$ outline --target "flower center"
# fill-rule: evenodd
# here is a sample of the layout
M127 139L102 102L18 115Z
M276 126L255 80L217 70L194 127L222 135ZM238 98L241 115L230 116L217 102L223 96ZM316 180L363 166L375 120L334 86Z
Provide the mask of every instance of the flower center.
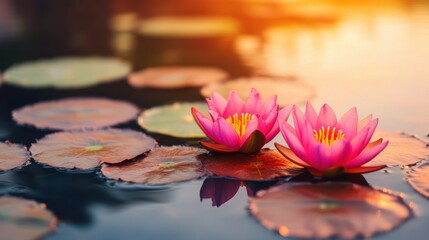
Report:
M255 118L256 117L252 114L246 113L241 113L240 115L237 113L233 114L235 115L229 116L226 120L227 122L231 124L237 133L240 138L242 138L246 131L246 126L248 122L249 121Z
M331 129L329 125L326 130L323 126L318 131L314 130L314 136L315 140L321 143L323 143L329 146L330 146L336 142L338 140L340 140L344 138L344 134L341 129L337 130L335 127Z

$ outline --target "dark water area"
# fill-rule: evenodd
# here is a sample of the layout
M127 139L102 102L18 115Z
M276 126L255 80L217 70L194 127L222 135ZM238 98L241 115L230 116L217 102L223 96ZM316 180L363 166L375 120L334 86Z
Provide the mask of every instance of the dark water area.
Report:
M64 55L81 56L94 55L113 56L129 61L135 70L151 66L176 65L214 66L224 69L234 77L259 75L292 77L313 86L317 94L311 101L316 107L328 102L340 115L353 106L358 108L360 119L371 113L380 119L379 129L414 134L426 141L429 128L429 2L408 0L378 1L335 1L331 0L293 1L205 1L184 0L178 1L128 1L110 0L101 4L94 1L73 0L51 1L46 0L32 1L0 0L0 72L19 62ZM253 193L288 180L249 183L239 187L234 197L218 206L209 199L201 199L200 192L205 179L157 187L113 181L103 177L98 169L91 171L70 171L57 169L32 162L22 168L0 173L0 195L12 195L44 202L59 219L58 229L46 239L284 239L280 235L264 228L251 216L247 208L249 191ZM98 96L130 101L142 109L178 101L204 101L197 88L170 90L137 89L130 86L123 80L82 89L27 89L6 84L0 85L0 140L29 145L52 131L17 125L10 116L12 110L38 101L81 96ZM360 179L348 180L395 192L404 196L405 201L413 206L416 216L393 231L375 236L374 239L427 239L429 217L429 200L416 193L405 180L407 168L391 167L384 171L366 174ZM232 34L221 34L214 36L157 36L139 33L136 27L140 20L159 15L219 15L233 19L240 28ZM175 138L147 132L162 145L197 145L195 140ZM144 131L133 121L116 127Z

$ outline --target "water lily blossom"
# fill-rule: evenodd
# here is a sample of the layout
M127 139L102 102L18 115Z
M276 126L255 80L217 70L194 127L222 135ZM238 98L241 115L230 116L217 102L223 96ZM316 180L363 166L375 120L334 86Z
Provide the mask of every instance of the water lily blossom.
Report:
M308 169L310 173L316 176L322 176L333 177L345 173L365 173L379 170L385 167L385 165L371 166L362 166L378 155L387 146L388 141L383 142L382 138L372 142L370 141L378 123L378 119L372 119L372 114L359 121L356 108L353 108L346 112L338 121L335 113L327 104L323 105L318 115L311 104L307 103L305 114L298 107L294 106L290 112L278 117L280 130L289 148L275 143L276 148L288 159ZM286 121L292 115L294 127Z
M256 89L252 89L248 98L244 101L239 97L236 91L231 91L227 100L217 93L213 92L211 98L206 99L208 104L210 117L205 115L196 109L192 107L192 113L196 122L202 130L211 141L199 141L202 146L212 151L221 152L238 152L251 154L259 151L265 144L271 140L278 134L279 130L277 119L279 112L279 108L276 95L271 96L267 101L263 102L259 94Z

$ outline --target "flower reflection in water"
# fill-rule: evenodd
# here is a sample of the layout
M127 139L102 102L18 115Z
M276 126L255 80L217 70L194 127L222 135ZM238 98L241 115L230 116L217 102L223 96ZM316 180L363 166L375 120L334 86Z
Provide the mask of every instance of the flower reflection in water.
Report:
M247 192L248 197L253 196L260 190L266 189L274 185L278 182L277 180L269 181L244 181L233 179L214 177L207 177L204 181L201 187L200 192L200 200L207 199L212 199L212 206L219 207L233 198L237 193L241 187L245 187Z

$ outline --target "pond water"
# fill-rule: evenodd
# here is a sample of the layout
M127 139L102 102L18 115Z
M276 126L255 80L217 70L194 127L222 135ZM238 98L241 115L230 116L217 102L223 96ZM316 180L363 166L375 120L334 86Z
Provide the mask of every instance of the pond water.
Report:
M10 1L2 1L0 8L9 16L3 24L9 26L21 26L20 30L0 31L0 71L17 62L61 55L114 55L132 62L134 69L160 65L197 65L221 67L234 77L257 75L282 76L304 82L314 87L317 95L310 101L317 107L328 102L339 114L354 106L358 108L360 119L371 113L380 119L379 129L415 134L427 142L429 131L429 2L404 0L372 1L301 1L208 1L208 6L197 6L194 1L169 1L168 7L155 1L148 1L147 7L140 6L136 1L111 1L103 7L84 1L69 1L63 6L47 1L14 4ZM283 239L276 233L265 229L249 214L246 188L242 187L232 199L219 207L213 206L210 199L200 199L200 190L204 179L160 187L150 187L106 180L98 171L65 171L33 163L20 169L0 173L0 195L19 196L45 203L59 217L58 229L46 239ZM42 100L76 96L100 96L131 101L142 109L166 103L203 100L197 88L172 90L134 89L123 80L83 89L67 90L39 89L25 89L4 84L0 86L0 139L29 145L50 132L15 124L10 116L13 109ZM187 14L221 14L235 20L240 27L237 33L218 36L191 37L146 35L127 29L119 31L108 24L124 14L132 19L172 13ZM391 167L386 174L383 170L363 176L371 186L404 194L405 201L413 204L416 216L393 231L376 236L375 239L424 239L429 232L426 225L429 221L429 200L416 193L405 180L407 168ZM196 141L148 133L162 145L187 144L197 146ZM118 126L140 130L136 122L132 122ZM258 188L267 188L270 184L257 183Z

